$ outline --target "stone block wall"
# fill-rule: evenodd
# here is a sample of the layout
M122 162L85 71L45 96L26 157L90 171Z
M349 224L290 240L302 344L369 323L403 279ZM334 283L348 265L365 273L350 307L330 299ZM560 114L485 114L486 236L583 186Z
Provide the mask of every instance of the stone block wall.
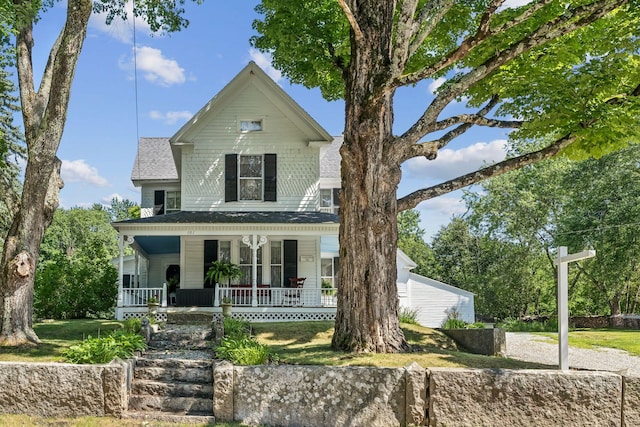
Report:
M131 371L131 363L118 361L105 365L79 365L55 363L26 363L0 362L0 413L11 414L27 414L37 416L64 417L91 416L120 416L127 408Z

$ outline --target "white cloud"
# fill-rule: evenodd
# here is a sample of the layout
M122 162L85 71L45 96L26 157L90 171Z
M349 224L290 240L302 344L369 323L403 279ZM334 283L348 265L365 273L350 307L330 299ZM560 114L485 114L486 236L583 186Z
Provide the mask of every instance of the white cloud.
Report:
M249 51L249 55L252 60L268 75L275 81L278 82L282 79L282 73L278 70L274 68L271 62L272 60L271 55L262 53L256 49L252 48Z
M123 43L131 44L133 40L133 33L134 29L133 20L133 2L128 1L125 6L127 19L125 20L119 17L114 18L110 24L106 24L107 12L92 14L89 22L91 27ZM141 17L135 17L135 30L137 34L152 35L149 24Z
M119 193L112 193L112 194L105 196L101 199L102 203L102 204L110 206L113 199L120 201L124 200L124 196L123 198Z
M149 111L149 116L151 119L161 121L168 125L173 125L179 122L185 122L189 120L193 115L193 113L189 111L169 111L165 113L155 110Z
M462 199L458 197L449 197L441 196L423 202L418 205L418 210L422 211L421 215L422 221L428 221L429 215L434 215L443 216L450 219L454 215L458 216L466 212L466 205Z
M109 185L107 180L99 175L97 168L88 165L84 160L80 159L80 160L62 160L61 175L64 182L78 182L91 184L100 187L105 187Z
M180 67L176 60L165 58L160 50L146 46L134 47L136 56L135 61L133 57L126 61L120 61L120 69L129 71L134 70L134 63L142 73L147 81L165 86L169 86L175 84L183 84L186 80L184 68Z
M438 88L444 84L447 80L447 79L443 77L439 77L431 82L428 87L428 89L430 93L435 94Z
M532 0L506 0L504 4L500 7L503 8L515 8L531 3Z
M416 158L407 161L405 169L410 176L422 178L430 178L442 180L448 180L479 169L487 164L505 159L505 150L506 140L495 140L489 143L477 143L467 147L457 150L445 149L439 151L437 159L432 161L425 159L424 157Z

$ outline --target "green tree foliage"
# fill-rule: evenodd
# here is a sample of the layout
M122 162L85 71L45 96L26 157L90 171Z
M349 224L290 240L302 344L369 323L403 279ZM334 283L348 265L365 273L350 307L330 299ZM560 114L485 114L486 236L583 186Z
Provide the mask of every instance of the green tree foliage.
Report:
M424 239L425 230L419 227L420 213L416 210L402 211L398 216L398 247L414 261L418 266L411 271L417 274L428 276L433 265L433 252Z
M640 127L640 38L636 37L640 22L639 0L533 0L517 8L505 7L505 0L408 0L403 2L342 0L299 1L283 0L263 0L256 10L263 16L253 24L259 34L251 40L254 46L273 55L275 65L293 80L309 87L318 86L327 99L345 98L345 123L341 170L342 186L340 209L341 284L332 347L352 351L394 352L408 349L397 321L395 247L398 237L397 212L414 208L420 202L565 152L575 157L610 152L637 138ZM396 198L402 163L417 156L432 160L452 141L477 126L511 129L519 140L532 142L521 154L451 180ZM417 121L404 130L394 126L394 97L398 89L437 79L445 81L417 115ZM464 99L469 110L463 114L452 106Z
M111 204L107 209L108 212L112 221L122 221L130 219L135 219L140 218L140 206L134 202L128 199L113 198L111 201Z
M436 279L475 293L475 307L478 314L493 318L517 317L532 314L547 314L553 297L553 281L549 282L544 266L545 260L544 255L539 251L531 251L529 247L514 241L493 238L474 229L465 219L455 218L451 223L441 229L434 237L432 244L435 261L432 277Z
M603 308L613 314L636 312L640 298L640 244L638 219L640 215L640 146L635 145L599 159L589 159L572 168L567 174L564 183L571 188L571 196L566 201L563 212L558 224L557 245L567 245L571 254L588 248L597 250L596 258L578 264L577 269L582 273L579 294L583 300L588 294L590 302L585 308L603 313Z
M110 316L115 305L117 293L117 270L111 263L111 259L118 254L117 233L110 224L110 213L99 204L95 204L91 209L85 209L76 207L67 210L61 208L56 211L51 225L47 230L41 246L40 261L35 283L34 309L37 316L58 319Z
M107 260L103 257L92 257L89 252L70 257L60 254L55 255L51 258L40 263L38 269L35 282L34 310L36 317L60 319L73 319L91 317L112 317L116 302L118 273L116 268Z
M40 255L42 262L60 255L64 255L71 258L77 255L89 255L109 260L118 255L117 233L110 224L110 213L97 203L89 209L75 207L70 209L59 208L54 215L54 219L48 229L42 242Z
M488 261L493 272L489 277L483 272L478 283L483 284L473 289L482 306L491 307L490 300L501 300L500 304L509 302L513 292L525 298L527 308L516 314L552 314L555 310L556 268L554 264L557 246L568 246L570 254L589 248L596 249L598 255L594 259L574 264L570 266L569 307L573 314L612 314L637 311L640 279L638 275L638 259L640 246L637 236L640 197L638 176L639 146L634 145L601 158L575 162L558 159L539 163L484 182L482 191L465 195L469 211L470 234L481 240L490 240L510 250L509 256L493 253ZM454 251L456 240L465 241L465 236L443 239L444 233L432 243L441 274L449 276L441 278L469 290L470 272L465 277L458 271L472 271L463 260L472 259L478 264L483 257L477 254L472 256L462 250ZM490 292L489 286L498 289L492 280L500 278L504 291ZM507 286L510 280L517 277L521 285ZM504 311L491 309L494 314Z

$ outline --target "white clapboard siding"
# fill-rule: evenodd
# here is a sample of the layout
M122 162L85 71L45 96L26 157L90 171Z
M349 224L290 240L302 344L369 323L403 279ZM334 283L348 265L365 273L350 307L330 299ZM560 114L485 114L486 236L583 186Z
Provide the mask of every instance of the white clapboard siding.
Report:
M400 304L413 310L417 310L417 319L420 324L427 327L440 327L447 318L447 310L457 309L461 319L472 324L475 320L474 301L474 294L447 284L415 274L411 273L410 278L407 283L407 294L406 298L401 298Z

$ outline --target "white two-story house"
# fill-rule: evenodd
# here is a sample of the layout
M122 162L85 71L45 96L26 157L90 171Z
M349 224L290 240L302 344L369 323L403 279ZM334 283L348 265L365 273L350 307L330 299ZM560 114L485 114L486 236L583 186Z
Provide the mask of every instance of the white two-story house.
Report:
M337 284L340 169L339 149L343 138L330 135L252 61L171 138L141 138L132 173L132 183L141 189L141 219L112 223L119 233L122 248L129 244L136 256L119 258L117 262L120 272L117 315L120 319L143 315L149 297L157 296L168 310L192 310L219 311L219 303L226 297L232 300L235 313L251 321L333 319L335 314ZM217 285L204 279L207 271L216 260L232 262L240 267L241 277ZM454 305L473 307L473 295L460 290ZM399 271L405 268L407 257L399 255ZM406 291L408 281L398 285Z

